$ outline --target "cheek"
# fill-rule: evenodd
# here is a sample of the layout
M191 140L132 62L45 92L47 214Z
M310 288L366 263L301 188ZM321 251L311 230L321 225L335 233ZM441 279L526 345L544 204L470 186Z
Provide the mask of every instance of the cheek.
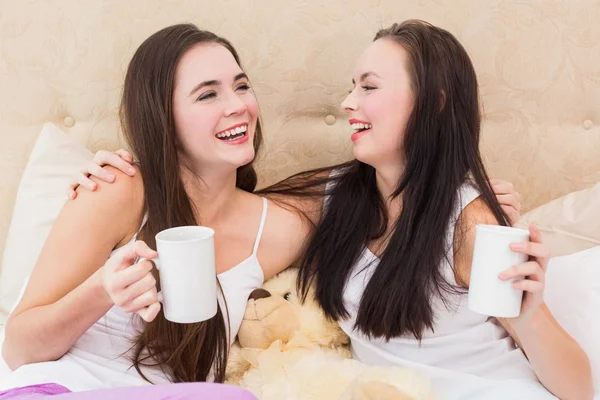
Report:
M255 122L257 118L258 114L258 103L255 96L253 94L249 93L248 92L248 96L244 99L245 106L246 104L248 114L249 114L252 121L250 122Z
M375 132L378 136L378 140L390 148L397 149L401 146L407 121L412 110L411 106L406 96L398 95L394 96L392 95L386 96L382 95L373 99L365 110L365 114L376 127Z
M215 112L210 112L210 109L197 107L191 107L184 110L175 111L175 118L178 140L184 152L194 154L198 154L202 149L206 149L209 142L213 140L219 120L219 115Z

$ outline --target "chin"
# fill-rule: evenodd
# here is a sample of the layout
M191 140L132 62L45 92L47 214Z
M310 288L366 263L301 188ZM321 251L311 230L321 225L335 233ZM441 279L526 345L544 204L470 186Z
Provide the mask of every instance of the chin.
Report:
M236 155L235 159L231 162L237 167L241 167L251 163L254 160L255 156L255 152L253 148L251 147L250 149L242 151L239 155Z
M374 160L376 159L376 155L373 154L366 149L360 147L355 145L353 148L353 154L355 159L365 164L372 165L373 165Z

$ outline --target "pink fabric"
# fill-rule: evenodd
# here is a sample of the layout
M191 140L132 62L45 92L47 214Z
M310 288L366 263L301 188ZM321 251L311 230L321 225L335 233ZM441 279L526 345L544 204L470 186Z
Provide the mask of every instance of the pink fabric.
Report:
M52 395L52 400L98 400L102 399L124 400L134 399L157 400L184 400L191 399L206 400L210 399L229 400L257 400L257 398L248 391L242 388L230 385L211 383L184 383L135 387L126 387L71 393L68 389L52 383L13 389L0 393L0 400L30 398L45 399Z
M42 384L38 384L19 388L16 388L0 392L0 400L33 398L34 397L38 398L48 396L54 396L67 393L70 393L70 390L60 385L52 383L46 383Z

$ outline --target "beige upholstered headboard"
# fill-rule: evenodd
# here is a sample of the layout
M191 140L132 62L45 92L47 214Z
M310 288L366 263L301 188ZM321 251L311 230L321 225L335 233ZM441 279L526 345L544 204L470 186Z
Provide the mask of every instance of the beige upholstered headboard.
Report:
M354 59L373 36L377 29L410 18L424 19L450 30L463 42L473 58L479 77L485 113L483 148L490 175L514 181L522 195L526 210L576 189L587 187L600 179L600 2L596 0L561 1L441 0L400 1L384 0L226 0L214 1L104 0L88 1L66 0L0 0L0 254L3 248L19 181L30 151L43 123L50 120L94 150L119 148L116 112L124 69L137 46L154 31L174 23L188 21L227 37L238 49L258 95L266 130L266 150L260 163L261 183L271 183L301 169L335 163L350 157L349 125L338 106L349 89Z

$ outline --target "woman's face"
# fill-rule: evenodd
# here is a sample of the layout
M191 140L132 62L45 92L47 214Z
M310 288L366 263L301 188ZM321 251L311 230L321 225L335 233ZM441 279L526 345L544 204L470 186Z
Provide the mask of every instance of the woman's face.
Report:
M229 169L234 170L251 162L255 155L253 144L257 124L258 106L256 99L249 86L248 78L237 63L230 51L220 44L207 43L194 46L182 57L177 68L173 98L174 116L180 152L185 160L196 168L204 169L211 168Z
M354 88L342 104L343 109L348 113L353 130L352 136L354 157L359 160L376 168L403 165L402 151L404 132L414 104L410 76L407 70L408 54L402 46L392 40L384 38L372 42L360 56L355 67L353 80Z

